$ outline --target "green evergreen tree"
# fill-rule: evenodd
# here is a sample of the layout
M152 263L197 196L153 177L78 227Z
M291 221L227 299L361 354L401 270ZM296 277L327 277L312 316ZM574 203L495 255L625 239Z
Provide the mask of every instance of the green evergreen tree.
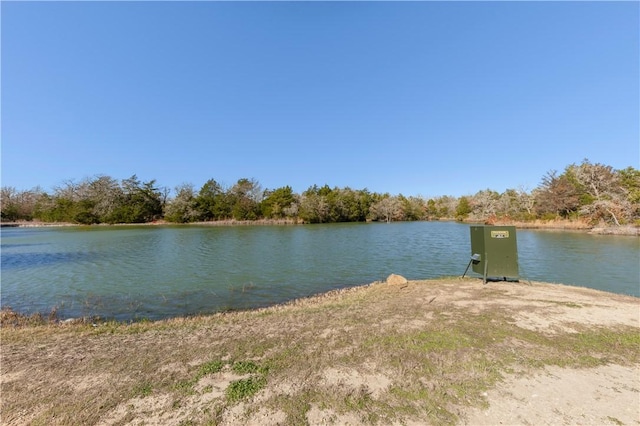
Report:
M467 218L472 211L472 208L468 198L469 197L463 196L459 199L455 212L456 218L458 220L463 220Z

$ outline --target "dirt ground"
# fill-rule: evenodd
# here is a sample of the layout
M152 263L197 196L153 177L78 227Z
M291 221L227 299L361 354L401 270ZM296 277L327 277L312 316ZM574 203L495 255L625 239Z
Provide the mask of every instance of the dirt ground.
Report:
M577 370L554 367L548 367L533 376L517 378L512 377L496 388L486 392L490 407L484 410L476 409L469 411L466 425L508 425L512 424L533 425L594 425L615 424L634 425L640 423L640 368L615 365L608 365L585 370Z
M627 366L607 365L588 369L579 369L547 367L536 373L522 377L511 377L485 394L490 408L468 410L466 425L595 425L614 424L635 425L640 424L640 365ZM523 304L522 300L536 298L567 303L530 312L517 313L518 326L547 333L566 332L575 332L576 325L609 325L624 324L640 328L640 300L629 299L630 304L618 305L615 299L605 300L598 294L586 289L577 289L573 287L537 283L532 286L511 286L511 296L505 305L515 307ZM576 305L590 306L586 309L575 309Z
M633 353L617 359L615 350L588 354L598 365L581 365L579 349L563 349L559 356L574 359L566 364L557 360L537 365L530 352L539 351L535 339L563 342L596 329L631 330L640 334L640 299L556 284L495 282L484 285L479 279L452 279L381 283L336 292L262 310L196 319L182 319L101 330L108 325L62 325L27 328L3 326L0 372L2 396L0 423L8 425L55 424L147 425L222 424L268 425L289 424L338 425L394 424L539 425L640 425L640 363ZM442 340L434 364L441 379L413 371L435 358L413 358L401 348L423 347L431 334L447 336L447 327L430 328L443 321L460 322L468 318L484 320L508 331L498 336L505 342L489 358L510 355L514 360L496 382L476 364L463 363L477 351L489 352L489 346L462 346L455 341ZM177 394L176 390L213 358L223 363L244 356L259 363L270 359L272 367L264 386L253 396L229 404L229 387L250 375L232 370L229 364L210 374L199 374L190 383L189 392ZM455 394L447 390L462 387L478 375L485 386L471 387ZM424 402L430 393L445 395L432 406ZM401 401L400 395L416 399L411 404ZM441 409L450 413L448 417L435 412ZM476 332L481 335L484 326L479 324ZM452 402L447 408L437 405ZM455 375L457 362L461 370Z

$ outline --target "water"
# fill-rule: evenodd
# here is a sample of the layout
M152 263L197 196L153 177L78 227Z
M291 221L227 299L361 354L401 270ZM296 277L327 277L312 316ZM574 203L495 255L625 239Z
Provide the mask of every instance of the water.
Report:
M175 226L36 228L3 228L1 232L1 304L23 313L48 312L55 306L61 318L94 315L121 320L140 318L154 319L224 310L261 307L338 288L354 286L385 279L391 273L401 274L411 280L462 275L470 257L469 225L448 222L412 222L408 223L339 224L298 226L241 226L237 227ZM580 233L517 230L520 275L525 279L570 284L640 296L640 245L637 237L596 236Z

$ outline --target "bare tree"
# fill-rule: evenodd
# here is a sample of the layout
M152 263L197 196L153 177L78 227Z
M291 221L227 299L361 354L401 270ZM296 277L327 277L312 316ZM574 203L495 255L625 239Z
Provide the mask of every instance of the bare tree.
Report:
M402 203L397 197L387 196L373 203L370 208L370 214L373 220L377 220L381 219L387 222L390 222L394 220L401 220L404 213Z
M71 201L79 201L82 197L86 184L81 182L79 183L72 179L68 179L63 181L61 185L54 186L54 194L56 198L65 199Z
M262 201L264 193L263 188L257 180L253 178L250 179L244 178L238 180L236 184L230 189L230 193L231 193L240 198L247 198L255 203L259 203Z
M591 164L586 158L579 166L572 165L567 168L567 173L575 178L579 184L582 191L590 196L594 200L598 201L602 200L611 199L621 195L621 187L618 175L611 166L607 166L600 164Z
M0 216L2 220L11 221L17 220L19 216L18 211L17 194L17 190L13 187L7 186L3 186L0 191L0 210L1 214Z
M526 211L527 215L529 216L533 215L533 210L535 203L535 196L533 192L527 191L525 187L520 186L516 191L516 198L520 209Z
M605 220L610 219L616 226L620 226L620 217L625 216L625 212L631 210L628 201L627 196L622 187L619 176L611 166L606 166L598 163L592 164L586 159L579 166L572 165L567 168L567 172L575 178L584 194L587 194L585 205L580 209L580 213L587 215L593 220Z
M496 214L499 216L507 216L516 219L522 219L531 218L533 214L534 196L521 187L517 189L507 189L501 194L499 196L496 203Z
M117 180L105 175L99 175L89 183L87 192L89 198L93 203L93 213L102 221L109 222L112 214L123 202L124 194Z
M177 194L175 198L167 202L165 213L165 218L169 221L183 223L196 221L200 214L197 208L197 204L194 186L191 184L185 183L175 188L176 194Z
M38 203L44 191L39 187L24 191L19 191L12 187L5 186L0 189L0 204L1 218L6 221L27 220L32 220Z
M286 217L293 218L298 217L299 213L299 197L296 196L296 201L292 202L290 206L283 208L283 212Z
M329 215L329 205L326 199L326 196L321 195L307 191L300 197L299 212L300 218L309 223L323 223L328 221Z
M474 218L483 220L498 213L498 207L500 199L500 193L487 189L478 192L472 197L471 201L472 213Z

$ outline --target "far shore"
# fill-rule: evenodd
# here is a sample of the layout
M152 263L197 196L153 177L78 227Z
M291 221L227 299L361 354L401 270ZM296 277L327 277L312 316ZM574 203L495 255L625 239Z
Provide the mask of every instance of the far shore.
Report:
M481 224L501 226L514 226L519 229L526 229L560 231L574 231L600 235L635 236L640 236L640 226L628 225L614 226L598 225L594 226L582 221L562 220L555 220L549 221L537 220L528 222L520 221L499 220L495 221L490 220L483 223L472 221L465 221L460 223L473 224ZM53 227L93 227L116 226L160 226L164 225L177 226L245 226L260 225L264 226L277 225L302 225L306 223L292 219L265 219L250 221L240 221L232 219L228 220L182 223L175 223L162 220L143 223L129 223L84 225L66 222L48 222L32 221L0 222L0 227L17 227L30 228ZM454 219L442 219L438 221L457 221Z

